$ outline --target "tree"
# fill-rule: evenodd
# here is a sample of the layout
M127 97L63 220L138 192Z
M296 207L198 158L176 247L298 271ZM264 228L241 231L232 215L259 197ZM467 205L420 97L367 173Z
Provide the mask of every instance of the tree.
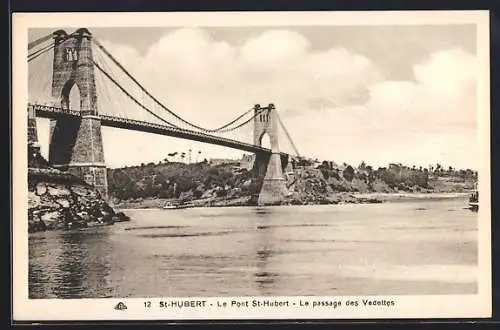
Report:
M344 170L342 174L343 174L344 179L350 182L353 180L355 172L352 166L351 165L347 165L347 166Z
M440 173L442 168L441 164L437 163L435 168L435 172L439 173L439 171Z

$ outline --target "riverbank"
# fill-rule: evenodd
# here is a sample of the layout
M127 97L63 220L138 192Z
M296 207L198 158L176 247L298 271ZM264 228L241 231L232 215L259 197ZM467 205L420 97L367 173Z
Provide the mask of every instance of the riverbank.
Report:
M67 173L54 169L28 168L28 233L52 230L64 230L79 229L98 226L111 225L116 222L129 221L129 217L120 212L116 213L92 186Z
M476 173L469 170L432 170L393 164L388 167L374 169L362 163L357 169L346 164L338 165L323 162L317 166L297 166L284 172L286 195L282 205L304 205L358 203L378 203L411 199L436 199L466 196L475 188ZM162 208L168 201L194 204L195 207L256 206L263 180L256 177L254 172L240 164L225 164L215 165L205 162L190 164L167 162L108 170L109 195L118 208Z
M416 201L427 200L434 200L468 198L469 193L462 193L342 193L336 194L336 198L329 199L329 202L320 203L316 203L316 205L322 204L364 204L383 203L414 200ZM242 197L233 199L213 198L192 200L190 203L195 207L220 207L243 206L254 206L250 197ZM123 210L128 209L152 209L163 208L165 204L173 199L149 198L135 200L123 201L113 204L113 207ZM283 205L292 205L291 201L287 201ZM314 203L303 204L306 205L315 205Z
M406 201L409 200L427 200L446 199L465 198L463 199L469 198L470 192L444 193L408 193L362 193L356 194L356 197L361 198L367 198L369 199L374 198L384 202Z

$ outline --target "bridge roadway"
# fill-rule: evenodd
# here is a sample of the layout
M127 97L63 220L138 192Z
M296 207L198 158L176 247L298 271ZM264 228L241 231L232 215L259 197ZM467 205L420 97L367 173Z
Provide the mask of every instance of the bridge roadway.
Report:
M98 115L101 119L101 125L111 127L151 133L196 141L223 146L253 153L270 153L271 149L260 147L255 145L221 137L215 136L200 132L164 125L106 115ZM30 104L35 110L36 116L46 118L54 119L61 116L81 117L80 111L74 110L64 110L60 108L45 105L35 104ZM288 157L288 153L281 153L282 158Z

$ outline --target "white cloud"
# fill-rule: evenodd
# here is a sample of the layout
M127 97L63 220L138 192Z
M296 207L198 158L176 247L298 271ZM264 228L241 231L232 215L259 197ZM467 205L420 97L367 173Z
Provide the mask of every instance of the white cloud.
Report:
M315 152L317 157L357 163L363 160L381 165L392 161L412 163L423 165L439 162L455 166L472 167L477 166L475 83L475 57L459 48L433 53L428 60L414 66L415 81L384 81L375 83L369 87L369 99L364 105L350 106L343 106L327 109L323 113L312 116L310 113L301 115L290 122L291 130L299 130L307 118L311 124L309 128L316 133L303 140L302 145L304 149ZM325 141L329 147L324 149Z
M369 58L341 47L335 47L319 51L314 49L310 41L297 32L286 30L268 30L238 46L216 40L204 30L188 28L176 30L165 35L142 54L131 46L102 41L105 47L158 98L182 117L206 127L218 127L258 103L275 103L302 154L339 161L353 162L362 160L384 164L390 161L404 161L424 164L432 162L466 164L463 154L468 155L474 151L475 126L475 57L460 48L446 50L432 54L424 61L414 66L414 81L387 81ZM115 130L104 128L107 163L111 166L160 160L168 152L201 149L205 157L239 156L242 152L178 139ZM118 96L109 98L99 96L100 110L119 108L131 116L137 109L127 110L127 105ZM234 138L251 141L251 126ZM286 151L292 151L282 134L280 145ZM139 100L143 96L136 87L133 93Z
M477 69L474 57L473 55L460 48L455 48L442 51L432 54L428 61L415 66L414 71L415 76L418 81L428 86L433 90L437 92L449 94L457 94L462 91L466 91L472 87L476 80L476 75Z
M262 34L258 37L247 41L240 51L242 60L251 65L260 66L267 69L274 70L277 68L284 69L293 69L293 65L297 63L298 60L302 60L310 47L309 41L300 34L296 32L285 30L271 30Z

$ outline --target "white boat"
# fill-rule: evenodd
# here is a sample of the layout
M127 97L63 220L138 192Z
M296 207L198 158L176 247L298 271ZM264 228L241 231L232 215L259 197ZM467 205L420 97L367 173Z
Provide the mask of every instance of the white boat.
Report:
M180 203L168 202L164 205L163 209L183 209L195 206L191 203Z

